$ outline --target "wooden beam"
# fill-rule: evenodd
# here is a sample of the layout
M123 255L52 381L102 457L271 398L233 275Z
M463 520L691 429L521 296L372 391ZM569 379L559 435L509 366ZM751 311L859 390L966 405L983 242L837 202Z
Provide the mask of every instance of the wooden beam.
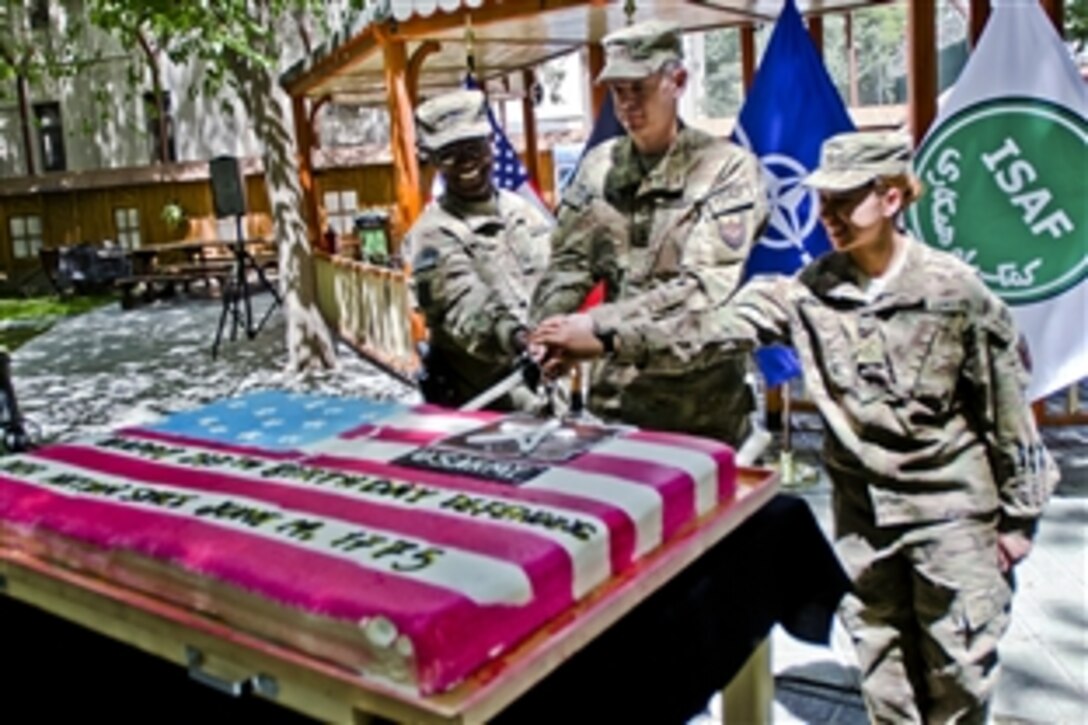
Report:
M337 47L328 55L315 62L313 66L281 84L290 96L305 95L326 80L341 73L352 66L363 61L368 56L379 48L375 33L378 26L371 24L347 41Z
M971 48L976 47L979 38L990 14L990 0L969 0L968 35L968 41Z
M853 12L847 12L844 16L844 29L845 49L847 61L849 98L849 106L856 109L860 104L859 95L858 72L856 46L853 31Z
M819 15L812 15L807 20L808 32L820 56L823 57L824 43L824 30L823 17Z
M1059 36L1064 38L1064 4L1063 0L1041 0L1041 4L1044 10L1054 25Z
M602 46L598 43L592 43L587 46L588 55L587 59L588 85L590 92L590 100L592 119L591 126L600 113L604 105L607 89L603 84L598 84L594 81L604 68L604 55Z
M298 159L299 177L303 200L302 214L309 233L309 241L312 249L323 249L324 240L319 227L320 220L315 187L312 158L313 154L313 132L306 106L306 99L302 96L296 96L291 99L295 129ZM334 250L327 250L330 254Z
M408 94L413 107L418 104L419 80L423 63L427 57L441 50L441 44L436 41L429 39L422 43L413 53L408 62L407 74Z
M395 38L383 29L379 29L376 34L382 48L388 97L395 197L395 209L393 224L395 242L391 254L398 251L399 241L419 216L422 206L422 190L417 155L412 103L409 92L407 49L405 42Z
M522 102L523 127L525 140L527 171L531 180L537 189L542 189L540 181L537 131L533 90L535 83L535 72L530 69L524 69L522 73L524 92Z
M916 144L920 143L936 114L937 82L937 56L935 0L908 0L908 121L911 134Z
M754 25L750 24L745 24L739 28L740 35L742 74L742 81L746 96L750 89L754 80L756 65L755 30Z
M308 115L308 121L311 131L312 148L320 148L320 136L317 130L317 115L321 108L332 100L332 95L325 95L311 103Z

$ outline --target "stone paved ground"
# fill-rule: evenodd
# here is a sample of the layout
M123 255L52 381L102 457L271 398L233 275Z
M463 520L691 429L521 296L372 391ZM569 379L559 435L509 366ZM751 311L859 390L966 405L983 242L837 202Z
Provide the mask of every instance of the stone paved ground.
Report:
M117 303L62 322L18 349L13 355L12 371L18 402L34 436L47 441L144 423L174 411L189 409L210 401L254 389L275 387L386 399L418 400L418 393L364 361L346 348L340 348L338 369L298 375L286 373L283 314L277 309L256 339L223 340L217 361L210 354L222 308L219 300L179 299L122 312ZM270 302L267 294L253 297L257 320Z
M20 403L38 438L52 440L148 422L160 416L251 389L275 387L410 401L418 400L418 393L343 350L337 370L301 375L286 374L282 314L276 311L267 328L254 339L223 343L219 360L211 361L210 350L221 308L217 301L184 300L123 312L116 304L63 322L18 350L13 357L13 373ZM1009 723L1088 723L1088 526L1088 427L1046 430L1045 437L1065 476L1043 520L1035 551L1019 570L1019 586L1012 627L1002 646L1005 670L995 701L995 721ZM775 722L864 723L866 717L856 688L857 672L848 639L837 628L830 648L806 646L777 631L773 638L776 681ZM829 486L819 467L819 424L812 415L795 416L797 461L812 466L818 477L801 491L825 527L829 528ZM716 703L712 705L702 722L715 722ZM265 296L255 300L259 313L269 301Z

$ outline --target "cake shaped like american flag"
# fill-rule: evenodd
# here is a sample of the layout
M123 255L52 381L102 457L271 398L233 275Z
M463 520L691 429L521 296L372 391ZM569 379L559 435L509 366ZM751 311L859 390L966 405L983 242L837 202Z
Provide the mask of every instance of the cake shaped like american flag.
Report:
M687 523L734 496L733 450L722 444L692 437L378 402L268 391L218 402L158 424L0 459L0 547L61 563L185 605L374 678L427 694L445 691L665 541Z

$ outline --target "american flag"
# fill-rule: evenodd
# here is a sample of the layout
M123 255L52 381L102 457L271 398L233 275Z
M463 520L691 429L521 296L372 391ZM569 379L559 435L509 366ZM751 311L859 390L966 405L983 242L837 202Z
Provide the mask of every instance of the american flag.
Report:
M444 691L683 530L694 519L734 500L736 473L732 449L714 441L651 431L610 430L570 458L539 459L535 475L513 486L476 475L486 459L508 466L533 462L524 456L488 459L485 451L463 455L449 443L459 437L471 444L483 429L524 438L526 423L488 412L472 413L388 402L266 391L217 402L152 425L39 448L28 454L0 458L0 551L21 549L190 607L193 600L233 626L284 641L309 653L428 694ZM256 617L250 608L233 604L241 594L273 604Z
M501 127L498 123L492 109L488 106L488 116L492 131L492 144L494 160L492 175L493 182L496 188L504 189L518 194L535 205L550 219L555 219L530 179L526 168Z

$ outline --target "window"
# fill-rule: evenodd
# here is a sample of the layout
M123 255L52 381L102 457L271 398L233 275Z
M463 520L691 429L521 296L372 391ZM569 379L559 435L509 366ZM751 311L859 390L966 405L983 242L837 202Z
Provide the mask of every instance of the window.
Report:
M165 116L165 129L167 137L166 146L166 158L163 157L162 131L164 126L159 123L159 109L155 101L155 92L144 93L144 99L147 130L150 146L150 159L152 163L177 162L176 143L174 129L174 120L172 112L171 96L169 92L164 90L161 94L162 102L162 110Z
M48 29L50 20L49 5L48 0L34 0L30 4L29 16L31 28L35 30L39 30Z
M356 190L337 190L325 192L323 196L327 220L327 227L331 227L338 235L354 233L354 219L358 210L358 199Z
M34 104L34 110L37 120L39 135L39 150L44 171L63 171L66 167L66 159L60 109L59 103L54 102Z
M36 257L43 244L42 225L42 218L38 215L27 215L9 217L9 227L13 256L17 259L26 259Z
M139 248L141 244L141 239L139 213L136 208L115 208L114 213L117 242L119 246L127 250L133 250Z

